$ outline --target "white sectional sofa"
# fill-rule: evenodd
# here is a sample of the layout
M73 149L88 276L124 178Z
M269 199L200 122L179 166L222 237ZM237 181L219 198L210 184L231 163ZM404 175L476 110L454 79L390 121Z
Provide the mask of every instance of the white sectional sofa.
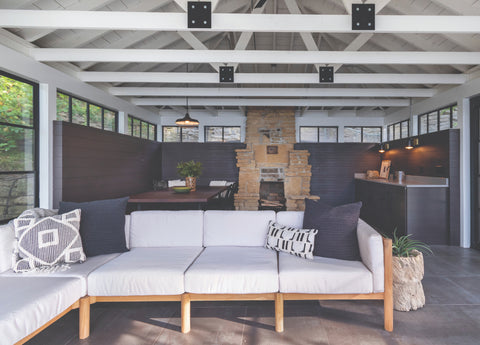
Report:
M384 300L384 328L390 332L393 328L393 318L391 264L391 241L383 238L365 222L359 221L357 231L362 261L348 261L318 257L308 260L264 248L268 222L272 220L284 225L302 227L303 212L239 211L137 211L126 217L126 235L129 252L88 258L84 264L73 264L71 269L51 274L17 274L8 269L0 275L1 292L0 303L4 307L0 312L0 334L7 334L8 343L21 344L70 310L80 307L80 339L89 337L90 305L97 302L164 301L181 301L182 333L190 332L190 302L218 300L275 300L275 330L283 332L283 300L359 299ZM5 241L11 241L11 236L0 233L0 271L5 268L6 253L10 248Z

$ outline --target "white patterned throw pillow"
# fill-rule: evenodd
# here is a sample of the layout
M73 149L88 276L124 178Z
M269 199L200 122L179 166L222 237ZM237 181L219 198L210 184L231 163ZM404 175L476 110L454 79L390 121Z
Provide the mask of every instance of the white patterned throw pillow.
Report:
M81 210L77 209L70 212L59 215L55 215L39 218L37 213L32 210L27 210L14 220L15 234L17 241L14 256L16 257L13 269L16 272L45 271L53 271L64 264L67 264L85 261L86 257L84 253L79 231L81 215Z
M282 225L272 221L270 221L268 227L268 232L265 246L266 248L288 253L306 259L313 259L313 252L315 236L319 232L315 229L299 229Z

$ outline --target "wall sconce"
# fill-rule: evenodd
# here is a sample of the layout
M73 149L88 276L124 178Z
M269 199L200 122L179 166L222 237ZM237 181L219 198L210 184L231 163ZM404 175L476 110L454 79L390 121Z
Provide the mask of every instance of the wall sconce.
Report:
M384 153L389 150L389 144L387 143L383 144L383 142L380 146L379 151L380 153Z
M405 149L410 150L419 145L419 141L418 138L409 138L406 147L405 145Z

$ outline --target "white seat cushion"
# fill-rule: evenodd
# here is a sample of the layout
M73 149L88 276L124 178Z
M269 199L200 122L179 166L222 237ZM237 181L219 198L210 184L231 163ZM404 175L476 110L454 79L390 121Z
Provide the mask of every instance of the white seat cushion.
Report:
M260 247L265 245L268 229L268 224L270 220L275 220L275 211L206 211L204 215L204 247L215 246L255 246Z
M145 295L176 295L184 293L184 273L190 265L204 248L200 247L168 247L160 248L134 248L129 252L124 253L108 263L99 268L88 276L88 294L91 296L114 296Z
M2 272L12 268L12 257L14 248L15 238L14 228L12 224L6 224L0 226L0 272Z
M131 213L130 226L130 248L141 247L160 247L183 246L202 246L203 240L203 211L139 211Z
M185 288L186 292L208 294L233 294L266 293L278 292L278 273L276 252L260 247L207 247L188 270L185 275Z
M74 278L57 278L53 279L44 277L0 277L0 322L0 344L14 344L38 329L70 306L83 296L81 293L81 284L80 279Z
M119 254L108 254L91 257L88 257L84 263L78 263L70 264L70 268L63 271L59 271L50 273L46 272L36 272L20 273L16 273L11 269L1 274L0 277L51 277L49 278L56 277L54 278L63 277L70 277L79 278L81 285L81 292L82 296L87 295L87 278L90 273L102 265L119 256Z
M279 253L279 276L280 292L285 293L337 294L368 293L373 292L373 284L372 273L359 261L351 261L319 257L315 256L313 260L307 260L285 253Z

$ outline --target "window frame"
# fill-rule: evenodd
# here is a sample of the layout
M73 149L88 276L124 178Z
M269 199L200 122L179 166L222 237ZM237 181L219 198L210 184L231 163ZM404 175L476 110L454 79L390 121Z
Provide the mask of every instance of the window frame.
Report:
M183 138L183 128L192 128L192 127L187 127L175 125L162 125L162 142L170 143L184 143ZM167 142L165 141L164 128L166 128L167 127L172 127L179 128L180 130L180 141L176 141L174 142L173 141ZM191 141L185 142L186 143L192 143ZM228 125L227 127L229 127ZM198 142L197 140L196 142ZM200 132L199 133L200 135Z
M373 144L378 142L364 142L363 139L363 134L364 128L375 128L380 130L380 141L377 143L382 143L383 141L383 127L381 126L344 126L344 128L361 128L361 132L360 135L361 141L359 142L347 142L343 141L346 143L371 143Z
M411 130L410 127L410 119L406 119L406 120L399 121L391 124L387 126L387 141L390 141L402 139L410 137ZM405 137L402 136L402 124L404 123L406 122L408 123L407 128L407 136ZM395 135L395 125L399 125L398 124L400 125L400 138L396 138ZM393 138L390 138L390 128L392 128Z
M207 143L241 143L241 126L216 126L212 125L210 126L204 126L204 142ZM222 141L207 141L207 129L212 127L217 128L222 128ZM225 141L225 128L238 128L240 131L240 139L237 141Z
M67 92L57 89L57 100L58 98L58 94L61 94L67 96L69 100L68 113L68 122L72 123L73 109L73 100L74 98L78 100L86 103L86 112L87 122L86 126L93 128L100 129L100 128L90 126L90 105L95 106L101 108L101 113L102 111L101 117L101 130L105 130L109 131L111 130L105 129L105 110L106 110L115 114L115 130L110 132L119 133L119 116L118 111L111 108L106 107L100 104L93 102L81 97L76 96ZM59 120L56 118L58 121L62 121L67 122L63 120ZM56 114L58 114L58 110Z
M34 207L39 207L39 133L40 135L39 126L39 84L13 74L4 71L0 69L0 75L32 86L33 88L33 98L32 96L33 105L32 109L33 113L33 126L28 126L3 122L0 121L0 125L33 130L34 138L33 142L34 146L33 154L34 154L33 170L15 171L0 171L0 175L34 174L34 189ZM0 224L5 224L14 218L8 219L0 220Z
M339 142L339 133L338 126L299 126L299 142L302 143L314 143L316 142L307 142L302 141L301 133L302 128L316 128L317 132L317 139L316 143L337 143ZM320 141L320 129L324 129L325 128L335 128L336 130L336 141L334 142Z
M141 139L148 140L157 141L158 134L157 129L157 124L155 124L137 117L130 115L128 115L127 120L127 132L130 124L130 133L127 133L128 135L136 137ZM139 137L133 135L134 129L133 125L133 121L134 119L139 121ZM142 138L142 127L143 123L147 125L147 136L146 138ZM150 126L154 126L154 138L150 138ZM163 130L162 133L163 135Z
M449 129L455 128L453 126L453 108L457 106L458 106L457 102L449 105L432 110L418 115L417 117L417 121L418 135L433 133L440 131L440 112L443 110L448 109L450 110L449 121L449 126L448 130ZM437 118L437 127L435 131L429 131L430 123L429 118L429 114L434 113L436 112ZM421 133L421 120L424 116L426 119L426 127L427 131L423 133L422 131Z

